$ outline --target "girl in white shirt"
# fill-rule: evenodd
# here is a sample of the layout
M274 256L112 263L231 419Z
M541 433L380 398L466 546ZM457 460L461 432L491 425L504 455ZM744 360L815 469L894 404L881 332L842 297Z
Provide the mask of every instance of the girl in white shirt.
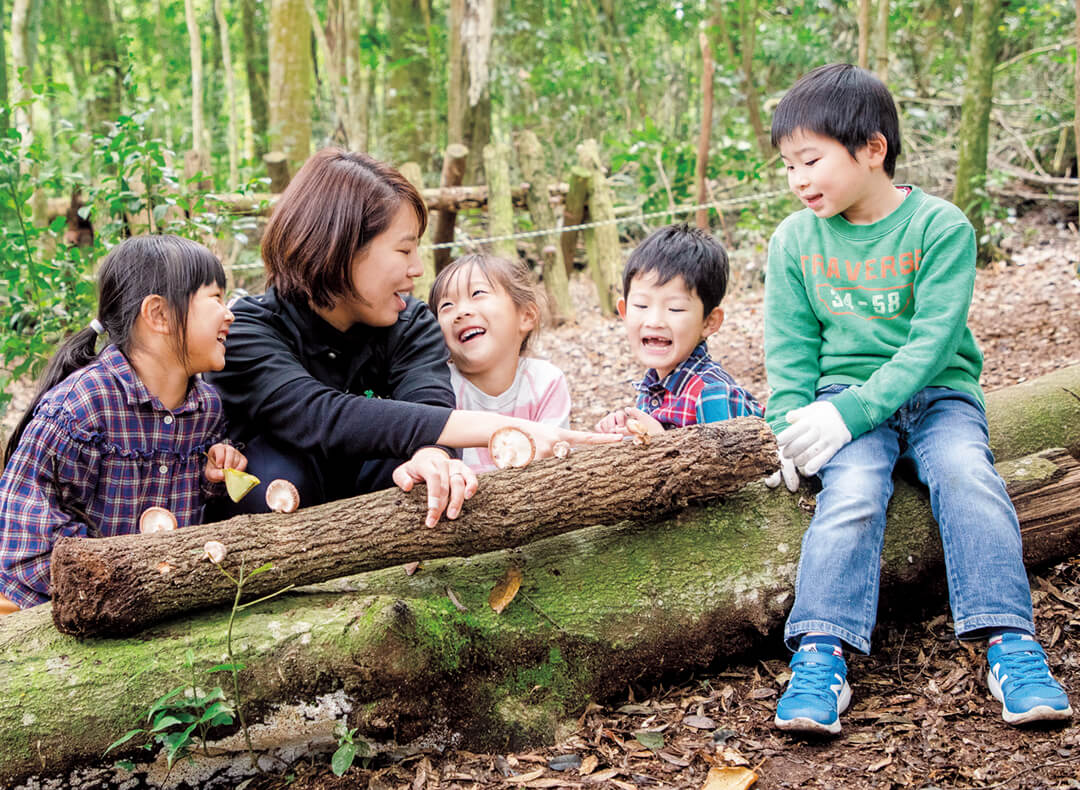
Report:
M470 254L457 259L440 273L432 286L429 305L439 321L450 356L451 379L458 409L485 411L568 428L570 407L569 389L564 374L551 363L525 355L531 335L538 329L541 318L541 296L526 265L521 262L484 254ZM495 466L486 448L468 448L463 451L464 462L477 472L491 471Z

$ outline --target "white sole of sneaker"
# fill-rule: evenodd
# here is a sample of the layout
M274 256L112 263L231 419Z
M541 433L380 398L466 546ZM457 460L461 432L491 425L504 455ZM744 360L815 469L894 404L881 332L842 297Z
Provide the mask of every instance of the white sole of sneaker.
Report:
M838 716L844 713L850 704L852 694L850 686L845 682L837 700L838 717L836 721L831 724L825 724L806 717L797 717L790 719L783 719L774 716L774 725L779 729L791 732L819 735L835 735L841 733L841 724Z
M1019 725L1038 722L1053 721L1061 721L1071 719L1072 715L1071 705L1062 710L1055 709L1045 705L1036 706L1026 712L1014 713L1005 706L1000 684L992 672L987 674L987 683L992 696L1002 704L1002 717L1005 722L1011 725Z

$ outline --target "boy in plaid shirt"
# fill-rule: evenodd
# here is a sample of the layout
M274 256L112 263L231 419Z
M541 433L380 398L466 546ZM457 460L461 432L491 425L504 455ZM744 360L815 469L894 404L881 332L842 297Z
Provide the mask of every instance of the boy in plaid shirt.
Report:
M718 421L740 416L762 416L763 408L749 392L738 386L729 374L709 356L705 340L719 329L725 317L720 305L728 280L728 259L722 245L710 234L684 224L673 224L653 233L630 255L623 276L623 296L616 307L623 319L634 357L648 369L643 380L634 384L638 392L636 407L612 411L597 423L596 431L627 433L626 419L631 417L653 434L669 428Z

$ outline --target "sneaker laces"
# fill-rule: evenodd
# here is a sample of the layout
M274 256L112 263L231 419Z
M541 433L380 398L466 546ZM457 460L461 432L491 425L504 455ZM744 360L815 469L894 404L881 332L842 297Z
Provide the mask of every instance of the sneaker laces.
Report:
M1049 671L1048 666L1041 651L1032 650L1016 652L1001 656L998 660L1001 674L1007 675L1006 680L1014 690L1032 686L1044 686L1056 683Z
M828 665L816 663L799 664L793 672L788 689L788 694L808 695L818 698L830 705L835 706L837 701L836 693L831 688L835 681L836 675Z

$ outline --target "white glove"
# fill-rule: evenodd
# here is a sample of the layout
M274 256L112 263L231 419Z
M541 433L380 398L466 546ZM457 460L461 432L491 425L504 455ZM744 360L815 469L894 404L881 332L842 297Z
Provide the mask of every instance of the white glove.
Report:
M851 441L852 437L837 408L827 401L818 401L790 411L784 416L790 425L777 436L781 456L792 460L797 469L806 476L814 475L829 461L838 450Z
M793 461L780 454L779 458L780 468L775 472L764 480L765 485L770 488L777 488L782 480L789 491L793 493L798 490L800 483L800 477Z

